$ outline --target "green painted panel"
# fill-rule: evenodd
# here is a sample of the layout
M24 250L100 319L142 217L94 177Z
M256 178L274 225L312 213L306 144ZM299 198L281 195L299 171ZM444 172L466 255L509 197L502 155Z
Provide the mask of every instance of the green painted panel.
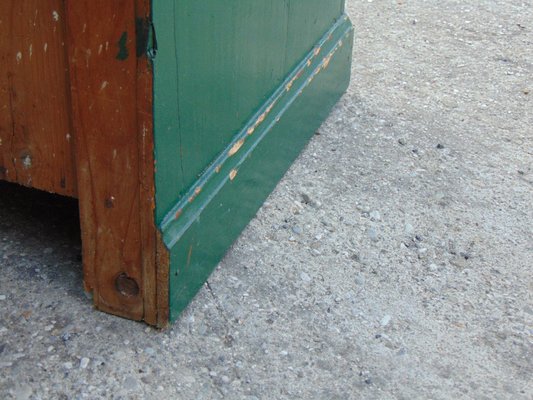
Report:
M153 5L153 20L157 35L159 52L154 62L154 87L157 173L156 178L156 218L159 224L175 203L179 201L204 170L230 142L239 130L268 98L290 72L341 14L342 0L173 0L164 2L156 0Z
M158 42L158 52L154 62L154 109L156 173L156 221L162 232L164 242L170 250L170 301L171 319L175 319L203 284L231 244L246 225L318 127L349 83L353 28L343 12L343 1L305 0L174 0L171 7L154 2L153 16Z
M294 102L265 138L245 160L235 178L223 187L184 234L172 249L171 254L170 317L173 322L183 311L214 269L234 240L253 217L261 205L299 153L301 149L327 116L341 93L346 89L349 79L349 68L351 57L351 46L347 44L338 53L327 70L322 73L311 84ZM350 36L346 41L352 41Z

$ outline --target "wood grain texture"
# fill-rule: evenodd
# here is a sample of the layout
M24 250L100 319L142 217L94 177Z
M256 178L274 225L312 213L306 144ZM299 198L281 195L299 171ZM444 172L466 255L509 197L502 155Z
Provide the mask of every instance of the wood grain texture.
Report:
M69 108L68 70L67 66L65 42L65 13L63 0L1 0L0 5L0 179L69 196L76 196L77 190L71 123L68 112Z
M164 308L168 308L168 264L163 257L159 263L157 257L157 232L154 219L155 199L154 167L153 116L152 110L153 102L153 72L151 62L142 49L137 49L137 119L140 167L139 172L140 217L142 249L142 270L144 286L144 319L148 324L163 326L168 323L168 312L165 318ZM136 0L137 29L136 36L145 35L151 16L151 0ZM144 39L136 42L145 43ZM139 32L140 28L144 32Z
M155 285L154 269L155 249L155 234L150 225L149 219L152 214L151 185L150 171L153 167L149 156L151 145L147 141L151 132L150 99L136 99L151 90L146 68L138 69L135 44L136 0L97 1L67 1L68 29L72 103L76 141L81 226L82 230L84 274L86 289L92 290L96 308L135 320L144 319L146 298L150 310L147 314L151 322L155 321L153 292ZM148 165L148 172L142 169Z

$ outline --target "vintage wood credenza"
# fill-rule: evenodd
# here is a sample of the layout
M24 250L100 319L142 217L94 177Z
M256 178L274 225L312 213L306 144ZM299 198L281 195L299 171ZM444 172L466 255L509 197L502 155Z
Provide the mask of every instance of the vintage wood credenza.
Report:
M1 0L0 5L0 179L79 199L85 289L93 293L94 305L101 310L161 327L174 320L198 291L226 251L252 217L345 90L349 82L353 28L344 11L344 0Z

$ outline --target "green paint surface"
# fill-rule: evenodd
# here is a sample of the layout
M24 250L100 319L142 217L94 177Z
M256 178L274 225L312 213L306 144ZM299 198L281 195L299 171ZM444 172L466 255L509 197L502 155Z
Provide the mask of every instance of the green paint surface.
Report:
M123 32L117 44L117 45L119 49L117 54L116 59L123 61L127 59L129 56L129 52L127 46L128 38L128 34L125 30L125 32Z
M171 252L170 295L171 319L175 319L200 288L231 244L250 220L348 85L350 71L352 28L343 13L343 1L305 0L176 0L169 3L153 2L153 21L157 33L158 53L154 61L154 119L156 170L156 221Z

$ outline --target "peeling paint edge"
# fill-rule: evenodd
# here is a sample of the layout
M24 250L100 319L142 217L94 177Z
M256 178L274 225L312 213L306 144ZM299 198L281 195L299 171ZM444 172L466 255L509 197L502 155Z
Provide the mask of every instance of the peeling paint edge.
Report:
M320 40L264 104L235 137L232 141L188 191L167 214L160 225L165 245L170 249L176 244L220 190L227 184L237 178L237 171L246 159L280 120L294 102L304 91L321 71L326 69L337 51L343 46L345 41L353 33L353 27L345 13Z

